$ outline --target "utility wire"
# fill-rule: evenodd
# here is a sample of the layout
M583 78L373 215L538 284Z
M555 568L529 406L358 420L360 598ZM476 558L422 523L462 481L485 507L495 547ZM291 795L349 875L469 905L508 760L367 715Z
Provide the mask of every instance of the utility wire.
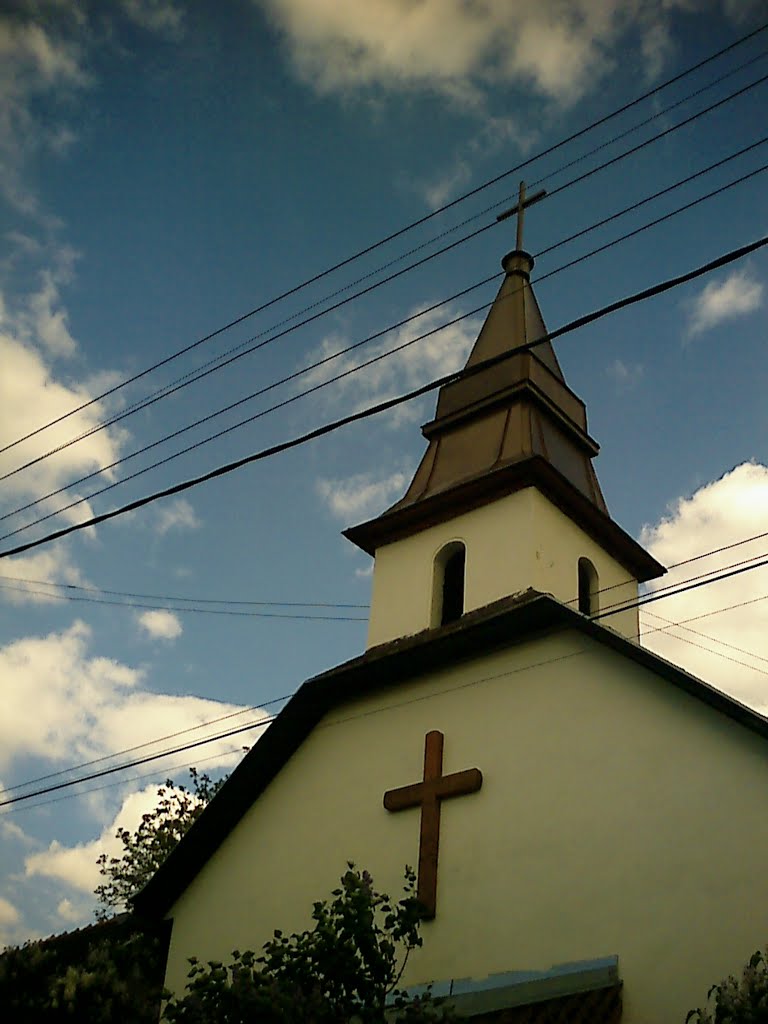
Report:
M93 786L83 790L65 793L47 800L40 800L32 804L18 804L13 807L12 813L19 813L28 810L33 810L67 800L91 794L120 786L128 786L132 783L149 779L153 779L159 784L169 778L170 773L175 773L184 769L200 765L213 760L220 760L224 757L243 752L244 747L234 747L229 750L202 758L196 758L191 761L168 765L165 769L159 768L153 771L124 778L113 779L109 782L99 786ZM1 813L11 813L7 810Z
M536 161L557 151L617 117L674 84L755 38L768 28L768 21L731 43L609 113L507 170L434 210L285 291L191 344L184 347L56 418L44 424L0 449L0 454L111 395L248 319L410 231L514 174Z
M75 771L145 748L244 714L258 711L273 704L285 702L295 694L289 693L255 705L239 709L195 725L94 759L5 788L5 792L13 792L50 779L70 774ZM665 622L669 627L686 628L688 623L711 617L717 614L754 604L768 599L768 594L698 614L678 621L667 620L656 613L645 613ZM687 564L758 539L763 539L768 533L751 536L715 549L711 549L676 563L672 567ZM768 663L768 659L754 652L726 642L706 634L698 634L706 639ZM674 587L701 579L703 576L694 576L670 586ZM749 559L723 568L729 570L754 559ZM665 627L646 630L645 635L658 631ZM565 604L572 605L579 599L575 598ZM272 720L269 715L259 721ZM686 641L685 637L675 637L680 640ZM600 593L612 588L604 588ZM753 557L762 558L765 554ZM688 630L695 633L699 631Z
M181 456L201 447L350 375L356 373L488 308L491 303L485 303L422 334L277 403L224 429L132 473L0 537L0 541L10 538L132 480ZM4 515L0 519L7 518L125 461L149 450L241 404L267 392L362 346L388 332L498 277L494 275L453 296L396 324L303 368L228 406L149 444L121 459L22 507ZM767 164L632 231L534 279L534 283L539 283L570 267L606 250L703 202L768 169Z
M45 586L65 590L74 590L82 592L150 601L188 603L199 605L212 604L220 605L342 609L369 610L370 605L366 603L347 603L337 602L253 600L211 598L161 594L150 594L110 589L99 587L10 576L0 575L0 586L12 583L21 583ZM768 530L698 554L666 566L668 571L749 543L768 537ZM634 581L634 577L628 577L624 580L601 588L594 593L600 595ZM730 568L764 556L760 554L725 567ZM578 603L578 597L566 602L569 606ZM713 569L701 576L718 571Z
M195 374L175 385L164 389L138 404L100 423L78 436L22 464L0 476L0 482L26 469L96 433L177 392L244 357L305 326L394 280L497 226L498 221L492 221L433 252L323 309L248 348L243 349L229 358ZM565 183L548 194L547 198L551 198L638 152L768 81L768 73L705 108Z
M152 754L118 765L111 766L83 776L47 786L31 792L20 794L0 801L0 807L16 804L39 796L69 788L99 778L132 768L164 757L194 749L211 742L216 742L271 723L278 716L274 714L263 718L258 721L231 729L217 735L196 740L166 751ZM547 659L535 665L524 666L489 677L494 679L514 674L574 656L569 654ZM715 579L695 583L685 589L691 589L719 581L735 574L725 573ZM464 688L489 680L483 679L461 684L456 688ZM645 601L641 597L633 606L640 607ZM589 617L594 621L611 612ZM760 566L755 565L739 572ZM387 707L401 706L396 703ZM340 724L343 719L331 724ZM402 704L410 702L403 700ZM761 564L768 564L767 560ZM675 596L670 594L661 596ZM416 699L427 699L423 697Z
M189 603L199 605L213 604L218 605L285 607L300 608L367 609L370 605L358 603L299 601L251 600L191 597L139 593L114 590L97 587L11 576L0 575L0 586L17 582L34 585L39 585L88 593L152 601Z
M215 742L270 724L277 715L271 715L259 720L236 727L212 737L208 737L192 741L176 748L147 755L130 762L108 767L78 778L58 783L24 794L20 794L0 801L0 807L11 805L31 798L60 790L148 763L178 753L197 748L208 743Z
M283 702L294 696L294 692L251 706L239 709L184 729L158 737L152 740L78 764L62 770L52 773L6 788L8 792L13 791L75 771L120 756L157 744L187 733L195 731L244 714L258 711L273 704ZM741 601L734 604L705 612L674 622L665 619L670 626L682 627L691 622L711 617L720 613L760 602L767 599L767 594L757 598ZM735 647L715 638L702 634L708 639L733 648L752 657L768 662L768 659L742 648ZM719 553L720 549L714 549L704 552L676 564L677 565L686 564L715 553ZM722 568L723 578L733 575L729 570L744 565L747 559ZM683 580L670 586L676 587L702 580L702 575ZM760 535L725 546L731 548L755 539L760 539ZM277 716L264 716L259 722L263 723ZM705 585L718 580L704 580L700 585ZM577 599L575 598L565 604L570 605L575 603ZM648 612L655 617L663 619L659 614ZM647 630L645 636L658 630ZM634 603L638 606L642 599L638 598ZM765 558L765 552L763 554L754 558ZM757 565L747 567L748 569L760 567ZM676 596L673 594L664 594L661 596ZM678 637L677 639L686 639Z
M158 394L191 377L199 371L215 364L260 338L297 319L304 314L397 264L502 206L506 206L518 197L515 193L497 201L442 231L335 290L301 308L296 312L232 347L158 389ZM756 63L768 59L768 53L761 52L712 80L703 86L628 128L576 158L564 164L533 182L530 188L547 181L644 127ZM130 410L139 409L141 400L129 406Z
M497 279L500 275L494 274L433 305L265 386L250 394L81 477L0 516L0 521L10 518L97 476L230 411L278 387L325 365ZM110 484L49 513L1 537L0 541L20 533L171 461L343 378L367 368L373 363L397 353L409 346L488 308L491 303L485 303L458 317L342 373L255 414ZM732 188L768 169L766 164L688 203L534 279L532 283L539 283L573 266ZM537 258L641 207L651 201L768 142L768 136L673 184L575 233L536 254Z
M12 475L146 408L155 401L173 394L179 385L186 386L199 380L206 375L201 372L210 367L223 368L231 362L226 358L331 300L435 243L501 206L507 205L514 197L509 196L496 202L359 277L302 308L298 311L212 358L141 399L131 404L108 420L101 421L67 441L8 473ZM765 60L768 54L761 53L714 79L705 85L646 118L576 158L564 164L535 181L531 187L543 183L630 135L719 84L758 61ZM257 351L261 346L253 346L243 356ZM333 311L327 308L320 315ZM286 331L277 336L282 338ZM440 250L435 256L446 250Z
M264 708L275 704L285 702L295 694L291 693L265 701L260 704L241 708L237 710L197 724L118 751L89 760L61 770L37 777L22 783L4 787L2 792L11 792L80 770L157 744L241 715L260 711ZM272 720L277 715L271 714L263 717L260 721Z
M148 778L160 779L167 777L168 773L191 767L192 765L204 763L215 758L220 758L221 754L217 754L210 757L202 759L197 758L192 761L169 766L163 771L159 771L131 777L127 779L114 780L107 784L99 787L91 787L86 790L81 790L77 792L71 792L46 801L39 801L27 807L16 805L13 809L15 813L25 809L33 809L76 797L89 795L89 794L120 785L125 785ZM675 627L688 628L681 624L693 620L707 617L750 604L768 599L768 595L763 595L762 597L721 608L687 619L677 622L670 620L665 620L668 624L668 628ZM702 649L708 652L725 658L734 663L754 670L760 672L761 670L755 666L749 665L731 658L719 651L706 648L684 637L675 636L672 634L668 634L675 639L680 640ZM723 641L705 634L698 634L715 642L761 660L766 660L757 655L753 652L728 644ZM31 785L33 781L41 781L39 779L17 786L7 787L6 792L14 790L26 785ZM226 754L237 753L241 748L232 748L232 750L225 752ZM646 631L645 635L658 631L657 629ZM52 776L45 776L40 778L43 779L47 778ZM388 705L389 708L397 705ZM655 615L658 619L663 617ZM124 753L127 751L122 751L119 753ZM243 709L246 710L255 710L253 709ZM63 772L54 774L63 774Z
M768 552L763 552L757 555L750 556L728 565L714 569L707 570L692 577L688 577L684 582L690 582L696 580L703 580L712 575L721 571L728 570L747 565L766 556ZM681 581L676 581L655 588L649 592L655 595L663 594L679 586ZM626 586L627 583L636 583L635 577L629 577L624 581L610 585L596 592L596 594L605 593L618 587ZM613 614L614 610L621 611L625 599L621 599L603 607L606 614ZM577 604L579 599L573 599L566 604Z
M617 606L595 614L589 617L594 621L607 617L666 598L676 596L702 587L714 582L719 582L768 565L768 557L757 562L714 575L707 579L701 579L681 585L675 584L642 596L635 601L623 606Z
M136 609L161 610L184 614L196 614L245 618L259 618L313 621L332 621L357 622L366 621L366 617L360 616L296 613L263 612L189 606L175 606L145 603L134 601L121 601L116 599L92 597L53 593L22 586L17 587L0 581L0 591L5 590L45 597L50 600L67 601L113 606Z
M646 631L643 637L658 631L666 632L672 628L678 628L742 654L764 662L768 664L768 658L747 649L687 626L687 622L697 620L701 616L695 616L690 619L676 621L667 619L655 612L646 611L645 614L665 624ZM739 602L738 604L719 609L715 612L703 613L708 616L743 606L748 603L754 603L768 599L768 595L762 595L761 597L753 599L749 602ZM768 674L768 670L739 662L747 667L752 668L756 671ZM687 642L688 638L669 633L675 638ZM714 650L712 653L721 653Z
M272 704L288 700L294 693L290 693L277 698L211 719L191 727L158 737L150 741L103 756L14 786L6 787L6 791L12 791L81 769L134 751L148 746L152 746L185 733L191 732L246 713L258 711ZM758 598L746 600L720 609L712 610L675 622L666 621L672 626L683 627L688 623L712 616L718 613L753 604L766 599L764 595ZM708 572L670 585L662 590L672 589L683 583L693 582L719 571L726 571L743 565L757 558L765 558L766 552L748 559ZM754 652L746 650L702 634L706 638L724 645L755 658L768 662L768 658L764 658ZM675 565L679 565L694 561L713 553L718 553L719 549L703 553ZM755 539L759 539L759 535L755 538L746 538L736 544L742 544ZM578 598L565 602L567 607L577 603ZM601 593L614 588L609 587L596 592ZM645 635L656 630L647 630ZM664 618L656 614L656 618Z
M15 555L142 507L162 498L181 493L207 481L230 473L246 465L269 458L336 431L343 427L389 410L462 378L468 378L505 360L514 352L530 351L537 346L578 329L617 311L665 292L745 257L768 244L768 236L725 254L689 272L656 284L576 319L540 338L467 368L446 375L398 397L384 401L321 426L290 440L268 447L250 455L218 467L202 475L171 486L112 510L60 529L35 540L0 552L0 558Z
M674 640L685 643L707 653L721 658L731 663L768 677L768 670L736 658L720 650L713 648L693 639L673 633L672 629L676 624L659 626L645 632L644 636L653 633L660 633ZM713 638L710 638L715 643L719 642Z

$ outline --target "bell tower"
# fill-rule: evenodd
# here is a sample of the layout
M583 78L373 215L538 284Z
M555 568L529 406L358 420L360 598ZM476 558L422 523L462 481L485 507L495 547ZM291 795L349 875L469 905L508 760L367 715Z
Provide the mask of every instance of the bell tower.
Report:
M368 646L460 621L465 613L532 588L546 593L588 615L636 599L639 583L662 575L665 569L611 519L592 463L600 448L588 432L585 405L566 383L529 281L534 258L518 247L501 261L506 274L467 362L467 371L494 359L494 363L441 387L435 417L421 429L429 445L403 498L378 517L345 531L345 536L375 558ZM629 637L638 636L637 609L632 609L600 621ZM522 188L518 217L525 203Z

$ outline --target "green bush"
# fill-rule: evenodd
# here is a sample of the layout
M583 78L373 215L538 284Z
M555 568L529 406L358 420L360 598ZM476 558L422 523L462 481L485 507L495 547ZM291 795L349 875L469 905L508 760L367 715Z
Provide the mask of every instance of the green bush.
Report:
M710 1006L689 1011L685 1022L694 1021L698 1024L768 1024L768 971L767 948L765 953L756 951L744 969L741 978L731 976L710 988L707 999Z
M313 928L287 937L277 930L260 955L235 950L228 965L213 960L203 964L193 958L184 996L170 996L163 1015L170 1024L329 1024L384 1024L386 1009L390 1019L413 1024L453 1020L427 993L415 999L397 987L411 952L423 944L419 932L423 909L414 895L415 874L407 868L403 898L397 903L375 890L370 875L350 865L330 899L313 904Z

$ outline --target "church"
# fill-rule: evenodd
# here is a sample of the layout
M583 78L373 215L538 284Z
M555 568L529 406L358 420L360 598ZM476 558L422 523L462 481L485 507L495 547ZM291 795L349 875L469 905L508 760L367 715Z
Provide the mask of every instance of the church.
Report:
M368 639L365 653L303 683L134 903L139 915L173 921L165 985L182 993L190 957L227 960L232 949L259 949L277 927L287 933L307 927L312 903L330 893L349 860L371 872L379 889L399 893L405 864L418 866L418 895L425 908L424 947L412 956L403 983L412 988L429 982L466 1017L501 1022L589 1021L593 1024L683 1024L688 1010L704 1003L710 984L739 969L768 939L768 720L649 651L638 642L638 587L666 570L611 518L592 463L599 447L588 431L585 406L564 379L529 280L534 260L519 245L502 260L505 277L461 376L441 389L434 418L422 428L427 450L403 498L377 518L344 531L347 538L375 558Z

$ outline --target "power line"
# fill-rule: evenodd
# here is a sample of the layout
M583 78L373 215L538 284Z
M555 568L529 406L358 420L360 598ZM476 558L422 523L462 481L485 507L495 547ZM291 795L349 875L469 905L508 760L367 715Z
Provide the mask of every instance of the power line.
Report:
M685 637L680 637L667 632L671 627L681 629L737 652L761 661L768 663L768 658L749 650L687 626L687 622L699 619L698 616L676 622L654 612L646 611L647 615L664 623L662 627L655 627L645 632L644 636L660 631L667 633L675 638L687 642L691 642ZM719 609L715 612L704 613L706 617L722 612L742 607L746 604L761 602L768 599L768 595L762 595L761 597ZM738 663L768 675L768 671L742 662ZM721 652L713 651L711 653L719 654Z
M257 728L270 724L278 715L274 714L263 718L256 722L246 724L213 736L194 741L175 748L143 757L129 762L103 769L78 778L65 781L39 789L30 793L20 794L4 800L0 801L0 808L25 801L32 798L72 787L99 778L132 768L165 757L191 749ZM534 665L523 666L488 677L463 683L451 689L461 689L493 679L500 678L569 658L576 654L567 654L544 660ZM736 574L732 572L723 574L716 578L696 583L684 589L691 589L719 581ZM386 706L389 708L399 706L418 700L427 699L428 695ZM619 610L626 610L631 607L640 607L645 602L645 598L640 598L633 604ZM768 558L764 562L736 571L742 572L768 564ZM609 612L591 616L592 621L614 613ZM713 614L730 609L720 609L697 617L704 617L708 614ZM340 719L330 724L339 724L347 719ZM25 783L13 788L22 788L30 783ZM659 597L670 597L676 594L666 594ZM373 713L377 713L383 709L378 709Z
M389 410L464 377L470 377L506 359L515 352L529 351L541 344L576 330L621 309L663 293L729 264L764 247L768 242L767 236L721 256L686 273L657 284L609 304L594 312L586 314L535 340L468 368L448 374L398 397L384 401L326 424L292 439L269 447L245 457L223 465L202 475L153 493L110 511L60 529L38 539L1 552L0 558L16 555L67 535L112 519L163 498L183 492L210 480L230 473L244 466L273 456L300 446L351 424Z
M212 604L218 605L348 609L368 610L370 605L365 603L298 601L251 600L180 596L176 595L139 593L98 587L4 575L0 574L0 587L15 583L39 585L60 589L150 601L188 603L199 605ZM768 537L768 530L706 551L666 566L668 571L749 543ZM634 577L627 577L622 581L600 588L595 594L603 594L634 581ZM725 567L731 568L764 556L756 555ZM712 569L693 579L701 578L719 570ZM565 604L572 605L578 603L578 597Z
M727 606L690 616L685 619L671 623L677 626L682 626L688 623L711 617L720 613L737 609L760 603L768 598L768 595L762 595L758 597L743 600ZM734 648L760 660L768 661L768 659L752 651L739 648ZM646 612L646 614L650 614L660 618L657 613ZM726 643L723 641L716 641L722 643ZM734 646L732 645L726 644L726 646Z
M552 145L434 210L285 291L214 331L117 384L85 402L1 448L0 454L113 394L253 316L399 237L469 199L540 159L550 155L617 117L667 88L755 38L768 28L768 21L753 30L614 110Z
M734 657L722 651L705 645L688 637L679 636L671 631L675 624L673 623L669 626L661 626L649 631L649 633L660 632L672 639L686 643L709 654L719 657L731 663L763 675L768 676L768 670L762 668L748 663Z
M154 739L80 764L9 787L5 787L7 792L15 791L48 779L58 777L86 767L130 753L136 750L155 745L183 734L191 732L246 713L260 710L275 703L283 702L294 696L294 692L252 706L238 710L198 724ZM674 622L667 620L669 625L684 628L688 623L710 617L720 613L760 602L768 598L768 594L757 598L742 601L723 607L702 613ZM738 562L724 568L719 577L712 579L706 579L696 585L701 587L737 574L730 571L736 567L744 565L744 562ZM730 647L748 655L768 662L768 659L749 651L731 645L702 633L706 638ZM640 597L616 611L623 611L635 607L640 607L644 599ZM702 576L694 576L669 586L675 587L701 580ZM718 553L720 549L714 549L711 551L702 553L684 561L691 562L710 554ZM768 563L768 559L757 564L748 566L744 569L739 569L739 572L749 571L754 568L758 568ZM679 591L672 593L662 593L671 588L662 588L657 594L662 598L675 596ZM263 724L273 720L276 715L262 717L256 724ZM163 752L163 756L170 756L177 751L175 748L169 751ZM571 601L565 602L566 606L574 604L578 600L574 597ZM757 538L747 538L735 544L741 544ZM209 741L218 740L219 736L209 737ZM662 619L664 618L655 613L648 613ZM659 630L647 630L645 635ZM608 615L615 613L609 610L604 613ZM601 616L594 615L589 617L593 619ZM675 638L685 641L681 636ZM737 545L733 544L726 547L732 547ZM675 564L686 564L683 562Z
M497 201L442 231L335 290L301 308L296 312L221 353L159 389L156 394L186 380L201 370L218 363L231 354L238 351L259 338L297 319L303 314L308 312L428 247L492 211L516 198L516 194ZM767 58L768 54L761 52L752 57L678 100L659 110L576 158L564 164L532 183L531 188L548 180L576 165L651 123L756 63ZM141 401L128 406L129 411L140 411ZM89 434L83 433L77 440Z
M8 583L18 582L35 585L42 585L56 588L90 593L146 600L188 603L200 605L209 604L247 606L296 607L347 609L367 609L370 605L357 603L301 601L250 600L191 597L171 595L148 594L115 590L98 587L4 575L0 574L0 587Z
M291 693L265 701L260 704L242 708L238 710L156 738L130 747L77 764L68 768L37 777L22 783L4 787L2 792L11 792L80 770L133 752L177 737L247 713L257 712L266 707L286 701L294 695ZM259 721L271 720L276 716L268 715Z
M289 613L246 611L232 609L208 608L189 606L175 606L145 603L136 601L127 602L109 598L88 597L69 594L58 594L22 586L18 588L0 581L0 591L7 590L44 597L50 600L66 601L123 607L129 609L161 610L184 614L197 614L245 618L261 618L312 621L332 621L357 622L366 621L366 617L357 616L299 613Z
M288 700L294 693L290 693L203 722L191 727L158 737L152 740L42 776L5 788L6 792L13 791L117 757L217 723L247 713L258 711L273 704ZM686 628L687 624L722 612L739 608L765 600L766 595L758 598L745 600L732 605L698 614L676 622L665 620L670 626ZM710 550L673 564L670 569L693 562L731 548L759 539L763 539L768 533L752 536L719 548ZM705 634L699 634L706 638L757 659L768 662L768 658ZM699 576L695 576L671 585L663 590L676 587L682 582L692 582L720 570L712 570ZM764 557L764 553L722 568L728 570L745 564L755 559ZM597 591L599 595L624 584L615 584ZM574 598L564 603L568 606L576 604L579 598ZM657 613L648 612L648 614L663 620ZM648 629L645 635L657 631ZM123 593L112 591L105 591L109 593ZM676 639L686 640L682 636Z
M0 521L16 515L134 458L311 371L319 368L379 338L412 322L498 278L499 274L494 274L437 303L292 373L246 396L75 480L0 516ZM2 536L0 541L14 536L134 479L177 458L236 430L367 367L488 308L491 303L485 303L431 330L255 414L110 484L49 513ZM623 235L534 279L533 283L539 283L618 244L676 216L767 170L766 164ZM667 187L577 232L537 254L537 258L606 224L685 184L766 143L766 137Z
M664 588L642 596L635 602L622 606L617 606L590 616L592 620L596 620L613 615L663 599L676 596L699 588L713 582L718 582L768 565L768 557L760 561L711 576L709 579L702 579L682 585L674 584L668 588Z
M146 408L153 403L171 395L178 389L194 383L206 376L202 371L213 366L213 373L234 361L227 358L281 327L296 320L301 316L422 250L510 201L511 197L505 197L374 269L304 307L290 316L279 321L172 381L108 419L95 424L87 430L18 467L5 476L10 476ZM760 53L671 104L540 178L533 185L541 184L565 170L582 163L591 156L612 145L755 63L766 58L766 53ZM320 317L338 308L337 304L316 315ZM251 354L263 346L257 344L241 355ZM447 251L443 249L427 257L430 259ZM277 337L268 339L267 344L284 336L282 331ZM291 329L298 329L309 321L305 321ZM387 283L392 277L378 283ZM344 301L352 301L357 295ZM421 261L410 268L420 265Z
M108 767L79 778L54 784L26 794L22 794L0 801L0 807L11 805L41 795L60 790L148 763L176 753L181 753L198 747L211 742L216 742L270 724L277 715L272 715L260 720L236 727L215 736L199 739L170 750L150 754L127 763Z
M722 567L708 570L688 578L684 582L691 582L697 580L704 580L708 577L718 572L744 566L754 567L748 564L764 557L768 553L764 552L758 555L754 555ZM681 581L677 581L657 587L649 592L655 595L661 595L679 586ZM633 577L628 577L625 581L608 586L596 592L598 595L636 581ZM623 599L608 605L602 610L608 614L614 614L613 610L622 611ZM574 599L568 604L576 604L578 599Z
M22 464L0 476L0 482L30 467L96 433L203 379L209 375L307 325L394 280L476 237L498 224L495 220L445 246L322 310L247 348L243 349L222 362L218 362L199 372L187 375L176 384L162 389L143 401L97 425L77 436ZM768 81L768 74L751 82L703 109L556 188L546 198L551 198L638 152Z
M667 566L667 571L678 567L721 552L728 549L759 539L768 534L760 534L698 555ZM723 567L708 570L693 577L689 577L687 581L703 579L722 569L729 569L749 563L758 558L762 558L767 553L763 553L751 556ZM630 583L637 583L635 577L627 576L626 578L618 582L599 589L595 593L600 595L624 586ZM657 594L678 586L679 580L654 589L653 593ZM612 605L608 605L606 610L618 607L623 602L620 600ZM570 605L578 604L578 597L566 603Z
M164 769L159 768L154 771L121 779L115 779L101 786L93 786L81 791L66 793L48 800L40 800L35 803L27 805L19 804L15 805L12 810L3 813L18 813L28 810L33 810L70 799L91 794L120 786L127 786L134 782L151 779L161 782L168 778L169 773L175 772L203 764L212 760L220 760L230 755L240 753L247 748L239 747L234 747L221 753L176 764L169 765Z

